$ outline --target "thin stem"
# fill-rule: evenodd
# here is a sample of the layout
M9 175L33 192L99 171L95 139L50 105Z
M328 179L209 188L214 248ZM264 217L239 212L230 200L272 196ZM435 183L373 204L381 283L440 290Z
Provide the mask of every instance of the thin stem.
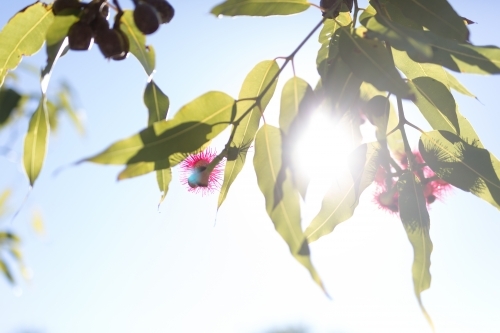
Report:
M354 0L354 5L353 22L353 29L356 25L357 17L358 17L358 13L360 9L358 5L358 1L356 0Z

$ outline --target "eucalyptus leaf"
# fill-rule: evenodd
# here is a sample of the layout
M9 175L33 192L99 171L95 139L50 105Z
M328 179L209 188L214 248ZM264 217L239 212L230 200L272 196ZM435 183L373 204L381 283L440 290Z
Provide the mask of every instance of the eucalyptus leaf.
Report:
M237 16L241 15L256 16L285 15L295 14L307 10L311 4L305 0L226 0L226 1L214 7L210 12L216 16L222 15L229 16Z
M234 135L230 144L231 153L226 162L223 183L221 187L218 202L219 209L226 198L231 186L236 179L243 167L246 160L246 154L253 141L258 128L263 113L275 91L277 82L276 75L280 69L275 60L270 61L263 61L256 65L247 75L242 85L239 95L240 100L247 99L251 99L246 101L238 101L235 118L238 121L256 102L256 100L250 100L260 96L269 84L271 86L260 100L260 106L254 107L251 110L239 123L235 124L233 129Z
M342 28L340 38L340 54L344 62L348 64L354 74L361 80L371 83L378 89L384 91L388 91L402 98L412 98L411 90L403 80L394 66L391 58L383 43L375 40L369 40L361 37L357 34L363 31L357 30L358 33L351 33L350 29L346 28Z
M161 192L161 196L160 200L159 205L163 202L168 192L170 181L171 183L172 176L172 172L170 168L166 169L163 169L156 172L157 178L157 183L159 186Z
M16 68L21 61L23 56L31 56L41 49L44 43L47 30L53 21L54 17L50 6L40 2L36 2L18 13L5 25L0 33L0 86L2 85L8 71Z
M156 122L139 133L128 138L117 142L101 153L82 161L88 161L103 164L133 164L143 162L155 162L164 161L177 154L185 154L194 152L223 131L231 121L231 113L235 100L223 92L208 92L182 107L171 120ZM171 164L164 167L175 166Z
M271 219L274 225L276 230L288 245L291 253L309 272L314 281L327 293L317 272L312 264L310 254L308 243L301 228L300 205L299 193L294 189L290 180L286 180L283 184L284 188L282 201L274 208L274 187L277 177L277 173L281 166L281 142L280 131L278 128L268 125L264 125L258 132L256 136L255 147L254 166L259 187L265 198L267 212Z
M166 119L170 103L168 98L156 84L152 79L147 85L144 94L143 98L145 104L148 109L149 114L148 123L149 126L158 121Z
M155 54L154 49L151 45L146 45L146 39L143 33L136 27L133 16L133 10L125 10L123 15L120 20L120 30L124 32L128 39L130 44L130 51L138 60L141 64L148 75L151 76L154 72L156 64L155 61Z
M500 161L487 150L477 146L476 142L467 142L458 136L450 132L444 131L433 131L431 132L422 134L419 144L419 150L428 166L443 180L464 191L470 192L500 209Z
M414 291L419 303L421 310L431 326L433 327L433 322L422 304L421 293L429 288L431 283L430 266L430 258L433 247L429 234L430 224L430 218L426 206L426 201L424 196L423 187L412 172L405 172L399 179L397 186L399 194L399 207L400 217L409 240L413 248L414 258L412 268L412 272L414 287Z
M42 96L37 109L33 114L30 120L27 135L26 133L24 144L24 151L23 164L31 185L32 187L40 172L44 162L47 151L50 129L49 120L45 96Z

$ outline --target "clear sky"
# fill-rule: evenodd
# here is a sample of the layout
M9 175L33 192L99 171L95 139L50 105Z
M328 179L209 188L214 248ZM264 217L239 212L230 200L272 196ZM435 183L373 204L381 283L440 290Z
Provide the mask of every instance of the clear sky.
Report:
M141 100L147 78L139 63L132 57L122 62L107 62L95 46L89 53L70 52L56 65L51 87L66 79L76 89L78 105L86 111L87 136L79 137L66 119L57 134L51 137L48 159L34 190L12 226L8 224L11 216L0 222L2 228L11 228L22 236L26 260L33 273L32 281L20 283L22 293L13 290L4 279L0 280L0 333L11 333L29 329L47 333L94 332L258 333L270 328L302 325L317 333L431 332L414 297L411 276L412 250L398 218L379 211L372 203L370 187L365 193L354 217L311 246L313 261L333 300L328 300L310 278L308 272L295 261L266 214L264 201L256 184L251 152L246 166L231 190L227 200L216 215L217 195L202 197L186 192L175 171L169 195L158 212L159 195L153 174L117 183L116 178L120 168L86 164L70 168L54 177L55 169L100 151L116 140L127 137L144 128L147 122L147 111ZM236 97L247 73L260 61L288 55L320 19L320 12L314 8L295 16L264 18L216 18L208 13L218 0L171 0L177 12L173 21L147 40L156 47L157 62L156 82L170 98L172 113L196 97L210 90L220 90ZM434 244L431 289L423 293L423 301L439 333L500 333L500 216L497 209L470 194L455 190L443 201L431 206L431 236ZM498 97L500 78L458 74L459 78L482 102L456 94L461 111L473 124L486 147L500 157ZM472 43L500 45L497 14L500 10L500 3L492 0L472 1L453 0L452 4L460 14L479 23L470 26ZM10 161L0 156L0 189L11 186L15 191L11 204L13 210L20 205L28 190L28 183L20 168L21 139ZM319 46L315 35L298 55L295 62L297 74L314 86L318 78L314 60ZM277 92L266 112L267 122L276 123L281 87L292 74L288 69L280 80ZM19 0L0 4L0 25L31 1ZM47 231L46 237L37 237L30 224L33 209L42 211ZM327 147L318 148L312 161L318 172L328 172L322 160ZM36 79L27 77L22 82L25 90L37 92ZM44 63L45 53L41 52L26 61L38 67ZM315 181L309 197L318 196L325 184ZM407 106L409 118L421 124L417 109ZM318 207L309 203L304 214L307 219L313 216ZM6 133L0 133L0 146L8 139ZM25 121L18 127L21 134L27 129ZM416 147L416 133L411 142Z

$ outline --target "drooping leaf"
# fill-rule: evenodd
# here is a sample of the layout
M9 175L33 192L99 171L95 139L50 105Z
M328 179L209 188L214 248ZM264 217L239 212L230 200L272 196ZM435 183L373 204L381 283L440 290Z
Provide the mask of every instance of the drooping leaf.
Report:
M155 83L152 79L147 85L144 94L144 102L147 107L149 112L148 125L151 125L155 122L166 119L169 107L169 99Z
M308 176L297 167L293 153L303 131L307 126L310 120L310 116L315 110L315 96L313 90L307 82L297 77L289 79L283 88L281 99L279 123L282 136L282 145L281 149L282 155L282 164L277 177L274 196L275 202L275 206L281 201L283 194L283 184L286 178L287 170L291 171L293 187L298 190L303 198L305 198L307 188L310 180Z
M24 145L24 153L23 161L26 172L32 187L40 172L45 159L45 156L47 151L50 128L45 96L42 96L37 109L33 114L29 123L28 131L25 138Z
M391 46L399 50L404 50L414 58L424 61L432 57L433 52L432 47L424 42L417 40L405 33L405 28L398 24L381 15L378 14L367 20L365 25L368 30L367 37L370 38L376 37L376 38L390 42Z
M394 66L388 52L383 43L378 41L365 39L359 36L358 33L363 33L363 30L357 29L355 33L351 33L349 28L342 28L340 38L340 54L344 62L348 64L354 74L361 80L371 83L378 89L384 91L388 91L402 98L412 98L411 91L407 84L403 80Z
M351 16L348 12L341 12L338 17L334 20L326 20L321 31L319 35L318 40L321 45L317 55L317 67L319 75L323 78L326 74L329 63L338 56L338 44L339 34L338 30L339 28L348 26L352 21Z
M418 77L411 80L410 84L414 89L416 96L416 98L414 102L433 129L440 130L446 130L460 135L460 130L458 118L456 111L457 107L455 100L447 87L442 83L430 77Z
M472 93L457 80L452 74L447 71L445 71L448 79L449 86L458 92L464 95L478 99L477 98L473 93Z
M154 49L151 45L146 45L146 39L143 33L139 31L135 24L132 10L125 10L124 14L121 18L120 23L120 28L125 34L128 37L130 45L130 51L138 60L141 64L148 75L151 76L154 72L156 64L155 61L155 54Z
M444 131L434 131L422 134L419 144L419 150L428 166L443 180L465 191L470 192L500 209L500 161L487 150L483 148L478 147L475 142L467 142L458 136L450 132Z
M53 20L54 16L51 10L51 6L37 2L21 11L17 13L4 27L0 33L0 86L1 86L8 71L16 68L21 61L23 56L30 56L37 52L42 46L45 41L46 32Z
M298 13L307 10L311 4L305 0L226 0L226 1L214 7L210 12L216 16L222 15L229 16L237 16L241 15L258 16L283 15L288 15Z
M82 120L79 116L73 105L73 96L69 86L63 85L61 89L57 95L59 107L68 115L71 121L81 135L85 134L85 129L84 124Z
M6 89L0 89L0 128L7 123L10 119L10 117L19 104L21 100L22 96L16 91L10 88Z
M436 34L447 38L456 40L460 42L466 42L469 37L469 31L462 17L457 14L447 0L412 0L408 1L392 0L387 0L388 3L399 8L404 15Z
M0 194L0 218L7 213L8 209L7 206L7 202L11 195L12 191L9 189L5 190Z
M170 168L166 169L163 169L156 172L157 178L157 182L159 186L161 192L161 196L160 200L159 205L162 203L166 196L168 192L170 182L171 182L172 177L172 173Z
M9 268L5 262L0 259L0 271L2 271L5 276L11 284L14 284L15 282L12 273L11 273Z
M409 172L405 172L399 179L398 183L399 199L399 207L400 217L410 242L413 248L414 256L412 272L414 287L414 291L422 311L431 326L433 327L433 322L422 304L421 293L429 288L431 283L430 266L430 258L433 247L429 234L430 222L430 218L426 206L426 201L424 195L422 186L413 173Z
M281 141L279 129L269 125L264 125L258 132L256 136L255 146L254 167L256 172L258 185L265 198L266 204L266 209L274 225L276 230L288 245L292 254L309 272L314 281L326 292L319 276L311 262L310 253L308 243L301 228L300 208L299 193L294 189L290 180L284 181L284 195L278 206L274 207L274 185L276 181L278 171L281 166Z
M171 120L156 122L139 133L128 138L117 142L101 153L84 160L102 164L133 164L143 162L153 162L168 161L173 155L193 152L215 137L227 127L231 120L231 111L235 102L233 98L222 92L208 92L182 107ZM174 166L174 165L166 163L165 168Z
M361 145L351 155L349 159L350 168L342 171L333 183L324 198L322 204L320 211L306 229L305 234L308 241L310 243L332 232L337 225L347 220L353 215L354 211L358 204L359 197L369 184L374 180L378 164L378 156L379 143L370 143Z
M231 186L242 169L246 160L246 156L248 148L253 141L259 125L262 114L267 106L274 93L276 87L277 81L275 77L279 70L279 67L275 61L263 61L256 65L247 76L244 81L239 95L239 99L255 98L261 95L268 85L271 85L265 95L261 98L260 107L254 107L247 116L240 121L236 126L234 135L230 145L237 153L227 159L224 174L224 180L220 191L218 203L218 209L222 205ZM255 101L251 100L238 102L236 112L235 121L243 116L245 112L251 108Z

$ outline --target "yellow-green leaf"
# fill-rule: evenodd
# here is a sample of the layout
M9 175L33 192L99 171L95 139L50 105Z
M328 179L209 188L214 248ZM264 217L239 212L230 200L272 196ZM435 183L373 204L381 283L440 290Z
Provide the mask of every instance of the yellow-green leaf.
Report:
M231 186L240 172L246 160L246 155L248 148L253 141L259 125L262 114L267 106L274 93L278 79L273 80L280 69L275 61L262 61L252 69L245 79L239 94L239 99L257 98L269 84L270 88L261 99L260 107L254 107L248 115L235 125L233 140L230 144L236 154L230 154L226 162L224 176L224 180L220 191L218 203L218 209L222 205ZM252 100L238 102L237 106L235 120L239 119L256 102Z
M155 122L150 126L137 134L115 143L101 153L85 160L103 164L133 164L143 162L155 162L167 160L172 156L178 154L194 152L225 129L231 121L231 111L235 102L233 98L222 92L208 92L182 107L171 120ZM169 167L174 165L165 165Z
M46 103L45 96L42 96L38 107L32 116L29 124L28 131L25 138L24 145L24 155L23 160L25 169L31 185L32 187L41 170L46 155L50 130L49 120Z
M125 10L124 14L121 18L120 23L120 29L125 33L129 40L130 46L130 51L138 60L142 65L148 76L152 75L155 69L156 64L155 61L155 54L153 46L146 45L146 39L143 33L139 31L135 24L132 10Z
M169 107L169 99L155 83L152 79L147 85L143 96L144 102L147 107L149 112L148 125L151 125L155 122L166 119Z
M265 198L267 212L271 219L274 225L276 230L288 245L291 253L309 272L314 281L326 292L319 276L311 262L310 253L308 243L301 228L300 205L299 193L294 189L290 180L284 181L284 196L280 203L274 208L274 185L276 181L278 171L281 167L281 142L280 131L278 128L268 125L264 125L258 132L256 136L255 147L254 166L259 187Z
M157 178L157 182L159 186L159 188L161 192L161 196L159 204L161 204L165 198L168 192L170 182L171 182L172 177L172 173L170 168L166 169L163 169L156 172Z
M51 10L51 6L37 2L21 11L17 13L4 27L0 33L0 86L1 86L8 71L16 68L21 61L23 56L30 56L37 52L42 46L45 41L46 33L53 20L54 16Z
M305 234L309 243L310 243L332 232L337 225L349 219L353 214L356 207L357 207L360 195L373 180L378 166L378 151L380 147L378 143L370 143L361 145L351 154L349 163L350 169L343 170L333 183L324 198L322 204L320 211L306 229Z
M7 208L7 204L6 204L11 195L12 191L9 189L5 190L0 194L0 218L7 213L8 209Z
M412 172L405 172L400 178L398 182L399 200L399 207L400 217L410 242L413 248L414 258L412 268L412 272L414 287L414 291L419 303L420 308L431 326L433 326L432 320L425 309L422 302L421 293L429 288L431 283L430 266L430 258L433 247L429 234L430 222L430 218L426 206L426 201L424 195L422 186L418 181Z
M226 1L214 7L210 12L216 16L222 15L229 16L236 16L240 15L257 16L284 15L288 15L298 13L307 10L311 4L305 0L226 0Z

